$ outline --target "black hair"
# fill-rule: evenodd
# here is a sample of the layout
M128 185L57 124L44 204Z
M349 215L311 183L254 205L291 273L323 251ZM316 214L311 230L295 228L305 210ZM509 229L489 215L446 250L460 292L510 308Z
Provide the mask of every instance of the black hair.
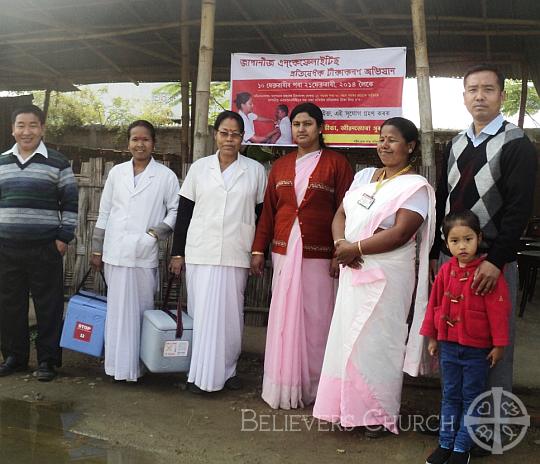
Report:
M231 119L235 120L238 124L240 128L240 131L243 135L244 131L244 122L242 117L236 112L228 110L223 111L217 116L213 126L214 130L218 130L222 122L226 119Z
M247 102L252 96L249 92L241 92L236 95L235 104L238 110L241 110L241 106Z
M414 142L414 147L410 155L414 154L414 153L419 145L419 132L416 126L413 122L408 119L401 117L393 117L384 121L381 127L381 131L384 126L389 126L396 127L407 143Z
M504 89L505 83L505 77L503 73L495 66L491 64L485 63L481 63L483 64L478 64L471 67L466 70L464 76L463 83L465 87L466 80L470 75L476 73L484 71L488 71L492 72L496 75L499 87L502 93Z
M288 115L289 111L288 106L284 104L279 104L278 106L277 104L277 109L282 111L286 114L284 115Z
M31 113L38 117L42 126L45 124L46 117L42 109L35 105L29 104L31 105L26 105L18 107L12 112L11 116L11 120L12 124L15 124L16 119L18 115Z
M476 214L469 210L463 210L463 211L451 213L444 217L442 225L442 229L445 239L448 240L448 236L452 228L458 225L466 226L470 228L480 237L481 231L480 220Z
M310 117L314 118L316 122L318 127L322 130L324 123L324 119L322 111L318 106L311 102L307 102L297 105L291 112L290 117L291 123L297 115L304 112L308 114ZM319 144L322 149L326 147L322 133L319 133Z
M138 120L134 121L128 126L127 131L127 136L128 142L132 134L130 134L132 129L139 126L144 127L149 131L153 142L155 145L156 139L156 132L154 127L151 123L146 120Z

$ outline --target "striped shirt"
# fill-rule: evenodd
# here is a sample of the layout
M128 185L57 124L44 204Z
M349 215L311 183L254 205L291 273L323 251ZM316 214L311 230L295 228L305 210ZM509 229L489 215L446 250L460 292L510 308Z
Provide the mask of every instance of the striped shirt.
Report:
M78 202L78 192L76 180L69 162L60 152L46 148L42 142L34 154L23 165L17 156L16 145L0 155L0 241L16 244L33 243L42 243L58 240L68 243L74 238L74 233L77 222Z

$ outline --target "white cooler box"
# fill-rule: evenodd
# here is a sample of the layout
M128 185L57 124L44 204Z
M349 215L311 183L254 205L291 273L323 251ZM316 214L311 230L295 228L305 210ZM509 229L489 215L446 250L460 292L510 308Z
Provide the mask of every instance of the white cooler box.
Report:
M189 371L192 349L193 319L182 310L183 333L181 338L176 339L176 318L177 310L145 310L143 318L140 351L140 359L151 373L180 373Z

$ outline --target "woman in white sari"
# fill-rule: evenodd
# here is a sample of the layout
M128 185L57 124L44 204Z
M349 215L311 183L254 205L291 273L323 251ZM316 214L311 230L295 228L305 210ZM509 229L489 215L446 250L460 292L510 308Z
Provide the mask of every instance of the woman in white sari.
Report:
M367 436L374 437L387 430L398 434L397 421L400 407L403 371L418 376L423 353L423 338L418 334L428 296L428 255L434 232L434 192L425 178L413 172L410 159L418 143L418 131L413 123L403 118L391 118L382 125L378 145L378 154L384 167L379 169L368 168L358 172L335 217L332 227L338 261L344 267L340 275L339 288L313 414L317 418L339 423L343 426L368 426ZM408 341L407 319L416 287L416 298L413 319ZM417 241L419 245L418 287L416 283L415 262Z

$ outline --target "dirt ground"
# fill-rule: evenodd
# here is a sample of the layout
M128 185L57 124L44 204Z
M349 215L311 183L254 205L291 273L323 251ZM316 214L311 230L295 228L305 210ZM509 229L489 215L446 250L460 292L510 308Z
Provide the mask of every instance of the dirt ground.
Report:
M436 444L436 437L409 431L375 440L365 438L360 430L347 431L333 430L330 424L313 420L310 409L290 411L273 411L260 398L262 362L258 355L243 355L238 371L246 383L241 392L223 392L199 396L185 390L184 379L179 376L149 375L137 384L116 383L103 376L101 362L76 354L70 354L65 361L61 376L50 384L39 383L30 374L20 374L2 379L0 383L1 397L23 400L46 408L48 404L64 404L78 415L70 430L80 435L103 439L112 444L145 451L153 457L152 462L161 463L279 463L378 462L425 462L425 458ZM436 381L409 379L406 384L403 397L403 414L434 414L438 411L439 391ZM539 462L540 430L530 429L524 441L505 455L482 458L486 464L495 463ZM520 388L517 392L530 411L540 411L540 390ZM121 462L139 463L137 458Z
M397 436L387 436L376 440L365 438L361 430L345 431L311 418L311 408L290 411L272 410L259 398L262 379L262 362L261 349L264 345L264 329L247 328L243 355L239 364L239 373L245 384L243 390L236 392L227 391L203 395L195 395L185 390L185 376L149 374L136 384L116 383L104 375L101 360L65 350L61 375L52 383L40 383L29 373L21 373L0 379L0 425L7 423L8 409L2 409L2 402L16 400L30 407L32 414L45 417L44 410L59 408L72 414L72 419L67 423L63 415L59 426L82 437L91 437L105 440L108 446L120 446L145 452L149 460L137 457L109 460L76 461L114 464L135 463L247 463L251 464L298 463L326 464L330 462L357 463L422 463L437 443L436 437L413 431L408 416L426 417L439 411L439 387L436 379L406 379L402 404L402 432ZM474 460L485 463L540 463L540 381L538 355L540 348L540 304L527 309L526 317L518 322L517 368L515 392L525 405L534 423L520 444L505 454ZM1 459L5 449L0 436L0 463L7 464L73 462L52 459L20 461L14 458ZM34 425L33 433L39 435L41 428ZM13 427L7 426L1 429L2 434ZM64 441L60 440L57 446L64 447Z

